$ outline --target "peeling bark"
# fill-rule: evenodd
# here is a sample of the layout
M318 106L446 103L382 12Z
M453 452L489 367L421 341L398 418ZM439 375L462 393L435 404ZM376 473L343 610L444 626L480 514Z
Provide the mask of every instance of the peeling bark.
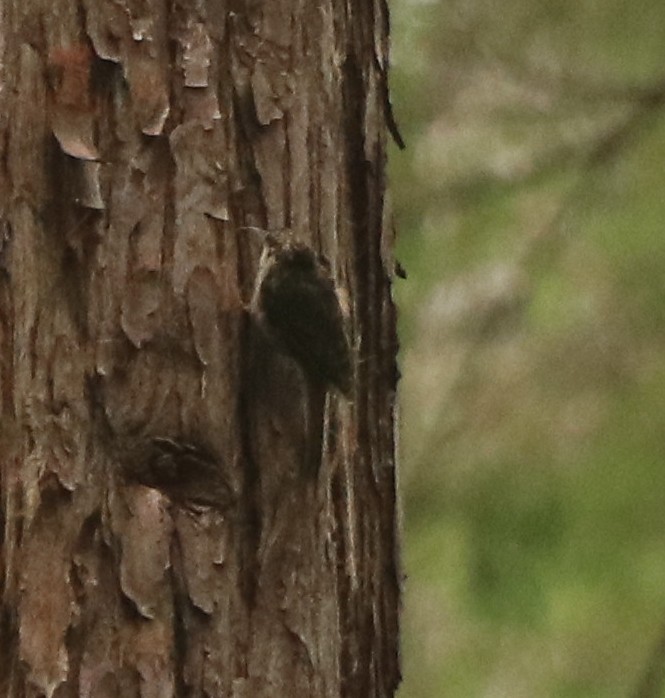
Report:
M396 357L395 312L391 297L392 236L386 207L387 9L383 0L364 2L173 2L8 0L0 6L0 378L2 410L0 432L0 693L5 696L235 696L385 697L393 695L399 680L398 649L399 576L395 515L395 425ZM316 485L298 475L307 438L304 380L298 367L259 336L246 313L260 250L245 225L290 230L329 258L340 293L347 297L355 367L353 398L327 398L322 469Z

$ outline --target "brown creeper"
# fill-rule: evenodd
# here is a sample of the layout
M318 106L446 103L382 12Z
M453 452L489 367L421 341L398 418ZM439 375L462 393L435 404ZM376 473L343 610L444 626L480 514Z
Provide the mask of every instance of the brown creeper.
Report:
M264 236L264 247L259 265L251 310L265 334L275 342L276 346L295 360L302 370L307 382L307 450L305 468L312 476L318 473L322 450L325 403L327 390L333 387L347 397L351 393L353 372L350 345L346 334L344 316L327 261L305 244L291 240L288 236L280 239L266 231L253 228Z
M352 371L351 352L345 330L343 314L327 261L304 244L288 240L282 241L265 231L265 245L261 258L252 304L252 311L263 329L283 350L296 360L309 380L327 387L333 387L348 397L352 384Z

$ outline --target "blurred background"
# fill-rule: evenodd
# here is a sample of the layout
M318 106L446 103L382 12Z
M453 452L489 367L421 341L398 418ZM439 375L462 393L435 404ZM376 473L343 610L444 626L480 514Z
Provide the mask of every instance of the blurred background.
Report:
M395 283L401 312L402 417L401 482L404 510L404 547L403 684L398 698L663 697L665 666L665 3L660 0L392 0L392 100L408 150L391 152L391 190L399 239L398 256L409 277Z

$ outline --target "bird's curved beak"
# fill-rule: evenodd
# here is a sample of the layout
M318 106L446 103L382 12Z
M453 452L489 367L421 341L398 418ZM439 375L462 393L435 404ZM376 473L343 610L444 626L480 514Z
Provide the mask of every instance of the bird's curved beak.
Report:
M267 230L256 226L241 226L237 230L253 233L254 235L258 235L263 243L272 246L276 244L277 239L274 234Z

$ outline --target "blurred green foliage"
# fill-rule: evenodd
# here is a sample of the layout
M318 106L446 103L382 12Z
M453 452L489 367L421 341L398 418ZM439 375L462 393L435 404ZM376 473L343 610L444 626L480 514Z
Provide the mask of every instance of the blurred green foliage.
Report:
M393 102L409 149L392 153L392 192L399 235L399 257L410 277L397 283L401 311L403 436L401 477L405 511L404 681L399 698L550 697L654 698L665 695L657 674L665 668L665 332L665 4L658 2L543 0L392 0Z

